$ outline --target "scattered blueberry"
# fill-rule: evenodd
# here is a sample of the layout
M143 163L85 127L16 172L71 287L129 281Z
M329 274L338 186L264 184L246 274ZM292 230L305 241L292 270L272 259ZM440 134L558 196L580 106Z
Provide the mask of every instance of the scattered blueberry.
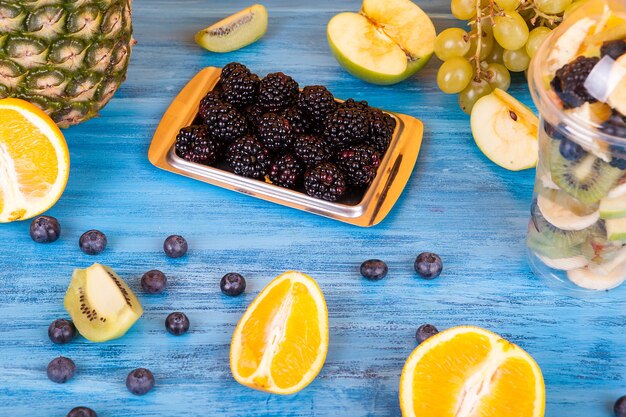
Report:
M570 161L576 161L582 158L586 153L582 147L578 144L568 139L562 139L559 146L559 150L562 156L566 159Z
M79 244L80 248L85 254L92 255L96 255L104 251L107 245L107 239L105 235L101 232L97 230L89 230L82 235L79 240Z
M440 257L433 253L427 252L419 254L415 261L414 266L416 272L422 277L426 279L433 279L437 277L441 274L443 267L442 261Z
M137 395L143 395L149 392L153 388L155 384L155 380L153 375L151 371L145 368L137 368L129 373L126 380L126 385L128 389L132 394Z
M64 344L68 343L75 337L76 333L76 329L72 321L65 319L57 319L50 324L48 330L48 335L51 341L56 344Z
M433 336L439 332L437 328L434 326L430 324L425 324L420 326L417 330L415 337L418 344L420 344L430 337Z
M173 312L167 316L165 323L165 327L170 334L177 336L184 334L189 330L190 324L188 317L184 313L180 312Z
M49 216L40 216L32 221L30 227L30 235L33 241L40 243L51 243L57 240L60 236L61 232L61 228L60 224L56 218Z
M388 268L386 263L380 260L375 259L371 259L366 261L361 264L360 268L360 272L362 275L364 277L371 280L379 280L385 277L388 272Z
M97 416L96 412L89 408L85 407L75 407L68 413L66 417L97 417Z
M152 294L156 294L160 293L164 291L167 285L167 279L163 272L156 270L152 270L147 272L142 276L141 281L141 285L143 290L148 293Z
M170 235L164 242L163 248L166 255L171 258L178 258L183 256L187 253L188 247L187 241L181 236L177 235Z
M64 383L71 379L75 373L76 367L74 363L71 359L61 356L54 359L48 364L47 371L47 375L50 380L57 383Z
M614 407L614 413L616 417L626 417L626 395L621 397L615 402Z
M223 293L229 296L237 296L241 294L245 291L246 286L246 282L245 278L241 275L237 273L228 273L221 278L220 284L220 288Z

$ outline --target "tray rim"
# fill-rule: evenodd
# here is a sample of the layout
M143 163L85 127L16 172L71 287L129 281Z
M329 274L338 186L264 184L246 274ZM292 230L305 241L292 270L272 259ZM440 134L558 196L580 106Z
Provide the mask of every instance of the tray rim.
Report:
M357 204L351 205L317 199L299 191L284 188L259 180L243 177L221 169L187 161L177 156L174 149L176 135L179 129L192 123L197 113L197 107L201 98L216 86L222 69L214 67L206 67L198 73L186 84L168 107L155 131L148 152L148 159L155 166L161 169L265 200L362 227L371 227L381 222L388 214L395 204L410 178L420 150L423 136L423 125L420 120L410 116L382 110L396 119L396 128L388 150L382 161L375 179Z

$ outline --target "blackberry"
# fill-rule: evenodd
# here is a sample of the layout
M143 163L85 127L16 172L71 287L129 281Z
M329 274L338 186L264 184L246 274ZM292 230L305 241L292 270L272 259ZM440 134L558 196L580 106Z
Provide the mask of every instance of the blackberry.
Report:
M245 136L232 143L228 150L226 159L233 172L242 176L259 179L264 177L268 172L271 162L269 151L259 142L255 139L249 136Z
M229 104L222 104L217 106L205 116L204 122L208 127L211 136L221 142L225 142L230 143L246 134L247 128L247 124L246 120L234 107Z
M322 124L326 117L336 109L336 104L335 99L331 92L323 86L307 86L302 91L298 99L298 107L311 122L315 124Z
M397 122L389 114L385 113L378 109L369 109L369 134L365 142L380 152L385 152L389 146Z
M284 117L291 123L292 129L295 134L303 134L309 132L311 129L311 125L309 120L305 116L303 112L297 107L290 107L283 110L280 114Z
M329 160L331 156L326 143L320 138L310 135L300 135L295 138L292 148L295 155L304 163L306 167L311 168Z
M238 74L223 81L221 95L222 99L228 103L240 108L253 103L257 100L258 90L260 79L255 75Z
M261 118L265 113L265 109L257 104L252 105L248 106L244 109L243 114L246 119L248 123L249 131L252 132L256 132L256 128Z
M368 185L375 177L381 161L380 153L370 146L364 145L358 145L341 150L336 154L335 161L336 165L345 172L349 184L360 186Z
M601 48L601 56L603 57L609 55L612 59L616 60L622 56L626 54L626 40L620 40L605 42Z
M271 151L283 151L290 148L293 138L293 134L291 126L289 122L286 118L275 113L266 113L261 118L257 126L257 138L265 147Z
M198 114L202 119L206 119L207 115L213 111L217 107L224 104L221 98L219 93L215 91L209 91L201 100L199 106Z
M325 162L306 172L304 179L304 186L307 194L316 198L331 201L335 201L342 197L347 192L347 187L345 174L337 167L333 163Z
M231 62L223 67L220 77L222 81L226 80L235 74L239 75L243 74L247 75L251 75L250 71L245 65L235 62Z
M564 66L557 71L554 79L552 80L551 85L563 103L564 108L568 109L578 107L586 102L593 103L598 101L589 94L584 84L588 76L600 59L596 57L581 57Z
M217 159L221 151L221 145L216 141L209 137L208 128L202 125L192 125L181 129L176 138L176 154L180 157L188 161L209 165L214 163Z
M299 93L299 87L297 82L290 77L281 72L268 74L260 83L258 103L272 113L291 106L295 103Z
M293 189L299 184L304 170L303 164L292 154L286 154L277 158L272 165L270 170L269 177L272 183L279 186Z
M369 106L368 102L364 100L360 101L355 101L354 99L350 98L337 106L339 107L337 108L347 108L363 110L368 110Z
M327 118L324 125L324 135L328 144L334 147L344 147L353 144L360 144L367 138L369 131L369 122L367 112L356 108L341 108Z

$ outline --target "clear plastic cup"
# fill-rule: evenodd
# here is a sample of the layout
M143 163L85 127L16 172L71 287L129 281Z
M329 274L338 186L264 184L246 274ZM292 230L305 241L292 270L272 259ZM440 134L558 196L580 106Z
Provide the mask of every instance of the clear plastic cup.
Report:
M622 37L620 22L626 23L626 6L622 0L588 0L588 2L571 15L543 44L532 61L528 76L531 93L540 114L539 143L539 157L527 241L529 261L536 274L572 288L591 290L607 290L621 285L626 279L626 115L624 109L626 98L619 92L626 88L626 55L616 59L610 57L600 58L600 46L604 37ZM562 79L572 80L577 70L562 76L557 84L551 83L558 69L584 55L577 67L583 68L582 59L593 69L585 81L585 89L594 99L575 106L581 97L580 91L574 90L575 97L567 96L570 90L556 92L564 84Z

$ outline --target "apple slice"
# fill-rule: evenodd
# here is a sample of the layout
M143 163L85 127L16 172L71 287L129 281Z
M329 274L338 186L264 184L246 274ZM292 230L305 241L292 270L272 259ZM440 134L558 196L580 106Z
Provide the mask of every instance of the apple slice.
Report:
M537 165L538 155L538 132L539 120L529 109L509 94L499 89L495 89L492 93L483 97L476 102L471 114L471 128L475 141L479 148L491 161L508 170L515 171L532 168Z
M263 5L255 4L228 17L198 32L195 36L195 41L201 46L209 51L223 53L237 50L255 42L259 39L266 33L268 24L268 14L266 9Z
M608 103L616 110L622 114L626 114L626 74L626 55L622 55L616 62L616 71L619 71L623 76L620 81L615 88L610 94L608 98Z
M370 83L385 85L394 84L404 80L414 74L425 65L433 54L436 35L435 27L426 13L410 0L364 0L361 13L342 13L335 16L328 22L327 35L331 50L340 64L353 75Z
M617 197L613 198L607 196L600 201L600 217L603 219L609 219L626 218L626 195L622 195Z
M616 218L614 219L606 219L605 223L608 239L612 241L626 241L626 218Z

